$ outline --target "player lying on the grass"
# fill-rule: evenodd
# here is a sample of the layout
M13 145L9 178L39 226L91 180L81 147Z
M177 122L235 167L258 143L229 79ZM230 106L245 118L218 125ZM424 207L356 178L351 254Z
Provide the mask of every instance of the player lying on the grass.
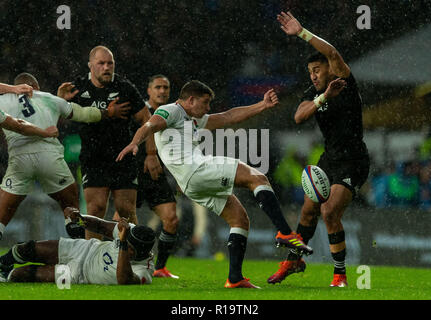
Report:
M112 239L112 241L103 241L93 238L88 240L82 239L76 239L60 238L60 240L30 241L14 245L6 254L0 257L0 268L2 281L19 282L56 282L56 266L65 265L70 268L70 284L151 284L154 270L153 255L151 250L155 241L155 233L151 228L144 226L136 226L129 223L124 217L118 222L107 221L93 216L81 216L78 209L69 207L64 210L65 217L75 221L79 219L86 229ZM37 263L43 263L43 265L27 265L13 269L13 264L23 264L28 262Z
M334 263L334 274L330 287L342 287L347 286L347 281L345 263L346 252L345 233L341 219L345 210L366 180L369 172L370 162L367 147L363 140L362 109L362 102L355 79L349 67L344 61L341 55L332 45L305 29L290 12L286 13L282 12L277 18L281 25L281 29L288 35L297 35L306 41L318 51L308 58L308 71L313 85L306 90L295 114L295 122L299 124L314 116L324 137L325 143L325 151L321 156L317 165L327 174L331 184L330 196L326 202L322 204L313 202L305 196L297 231L301 234L306 244L313 237L318 223L318 216L321 214L327 230L330 250ZM268 279L268 283L278 283L285 279L289 274L304 271L305 267L305 262L297 252L291 252L285 261L280 263L280 269Z
M312 253L312 249L304 244L296 233L292 231L284 217L278 200L266 176L262 173L237 159L222 157L204 156L199 146L198 129L207 129L211 130L239 123L277 105L278 97L273 89L265 93L263 100L253 105L233 108L225 112L208 115L211 100L215 97L211 88L199 81L194 80L185 84L181 90L179 98L176 103L158 107L154 114L136 133L132 141L117 157L118 162L130 153L137 154L139 145L154 133L158 152L163 162L174 177L180 188L187 197L217 214L226 221L231 228L228 243L230 262L229 274L225 287L231 288L238 287L256 288L242 274L242 265L246 249L249 226L249 219L245 209L233 193L234 186L247 188L253 192L261 208L268 216L279 231L276 237L278 243L307 254Z
M2 181L0 193L0 240L6 227L14 215L19 205L32 190L36 180L39 182L44 192L58 202L63 210L69 206L79 207L79 201L78 190L72 174L64 160L64 149L59 140L54 137L59 135L55 127L60 117L79 122L96 122L106 118L123 118L129 107L126 103L118 104L116 100L112 101L106 110L100 110L95 107L82 107L77 104L68 102L49 93L40 91L39 83L33 75L26 73L21 73L15 78L13 86L0 83L0 110L18 119L18 122L6 117L2 124L7 142L9 156L7 169ZM42 127L48 127L48 134L40 133L41 138L23 136L38 130L35 126ZM69 85L65 84L60 90L68 90ZM12 132L14 125L17 132ZM80 228L68 229L78 231ZM78 234L70 234L72 238Z

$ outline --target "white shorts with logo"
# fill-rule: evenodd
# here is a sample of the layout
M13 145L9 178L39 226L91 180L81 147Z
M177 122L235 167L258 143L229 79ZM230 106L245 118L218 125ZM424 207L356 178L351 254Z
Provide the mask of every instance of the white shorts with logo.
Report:
M55 266L61 265L65 265L69 267L71 280L71 284L77 284L88 283L88 282L84 275L83 268L84 263L87 258L89 253L93 246L98 244L101 240L93 238L88 240L84 239L78 239L60 238L58 245L58 264ZM57 277L57 271L56 274Z
M189 180L185 192L184 190L185 195L195 202L219 215L221 214L225 206L229 196L232 195L237 168L239 163L239 159L217 156L212 158L201 164L193 174Z
M46 194L50 194L58 192L64 189L75 182L74 178L67 164L64 159L64 155L59 153L47 151L45 152L39 152L35 153L21 154L10 157L7 169L2 181L1 189L9 193L19 195L27 195L33 191L35 180L39 182L43 190Z

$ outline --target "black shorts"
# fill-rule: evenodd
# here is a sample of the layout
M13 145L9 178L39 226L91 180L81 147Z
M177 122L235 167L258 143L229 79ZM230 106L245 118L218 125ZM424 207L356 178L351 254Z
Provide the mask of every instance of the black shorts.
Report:
M93 163L90 167L84 164L81 164L82 180L82 185L84 189L90 187L107 187L112 190L133 189L138 189L137 169L136 165L124 166L126 165L118 163L105 164L95 167Z
M369 173L370 165L370 160L368 156L365 156L364 158L356 160L336 160L338 161L331 160L326 157L325 153L323 153L319 160L317 166L321 168L327 175L329 179L331 185L338 184L342 185L349 189L352 193L353 197L355 196L361 187L366 181L368 177Z
M136 203L137 208L140 208L145 200L148 204L149 208L152 209L156 206L165 203L176 202L175 196L169 183L166 174L162 173L157 180L153 180L148 172L144 173L139 171L138 178L138 182L137 205Z

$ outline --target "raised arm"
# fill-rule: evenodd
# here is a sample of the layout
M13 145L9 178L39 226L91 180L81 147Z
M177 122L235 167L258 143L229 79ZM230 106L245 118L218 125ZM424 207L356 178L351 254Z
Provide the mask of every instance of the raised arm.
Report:
M344 61L342 57L334 46L333 46L328 42L312 33L306 29L302 27L298 20L289 12L282 12L277 16L277 20L281 23L281 29L288 35L296 35L300 37L309 43L317 50L323 54L328 59L329 65L333 73L337 76L341 78L345 78L349 77L350 73L350 68Z
M227 111L221 113L213 114L209 115L207 123L205 128L211 130L239 123L248 119L262 112L267 109L274 107L278 104L278 98L274 90L271 89L265 93L263 100L253 105L233 108Z
M119 285L136 284L140 284L141 282L139 276L134 273L131 266L130 259L130 255L128 246L127 237L130 231L130 226L125 218L121 218L121 219L118 223L119 236L120 242L119 254L118 257L116 274L117 278L117 282Z
M153 115L148 121L137 130L130 144L123 149L119 154L116 159L117 162L122 160L127 153L131 153L135 156L139 149L139 145L145 141L151 135L166 128L166 122L161 116L157 115Z

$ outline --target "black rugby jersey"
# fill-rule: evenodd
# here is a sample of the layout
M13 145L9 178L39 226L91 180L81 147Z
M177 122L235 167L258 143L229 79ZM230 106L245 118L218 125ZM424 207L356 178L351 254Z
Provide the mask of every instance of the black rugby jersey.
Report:
M330 99L315 112L315 117L324 138L325 148L325 152L330 160L347 160L360 159L368 156L367 148L363 140L362 105L362 100L358 90L356 82L351 71L349 76L346 80L346 88L343 89L338 96ZM305 91L301 101L311 101L325 91L318 92L313 85Z
M119 153L123 148L129 144L133 137L134 133L131 128L131 124L135 122L132 117L144 107L145 103L140 93L130 81L115 74L112 82L102 88L95 87L90 79L90 73L84 77L77 79L73 83L79 91L72 101L86 107L91 106L95 106L100 109L106 109L111 101L119 96L119 103L129 101L131 109L129 112L128 119L104 119L99 122L81 125L79 132L82 143L80 161L88 166L96 166L101 163L109 163L114 162Z

